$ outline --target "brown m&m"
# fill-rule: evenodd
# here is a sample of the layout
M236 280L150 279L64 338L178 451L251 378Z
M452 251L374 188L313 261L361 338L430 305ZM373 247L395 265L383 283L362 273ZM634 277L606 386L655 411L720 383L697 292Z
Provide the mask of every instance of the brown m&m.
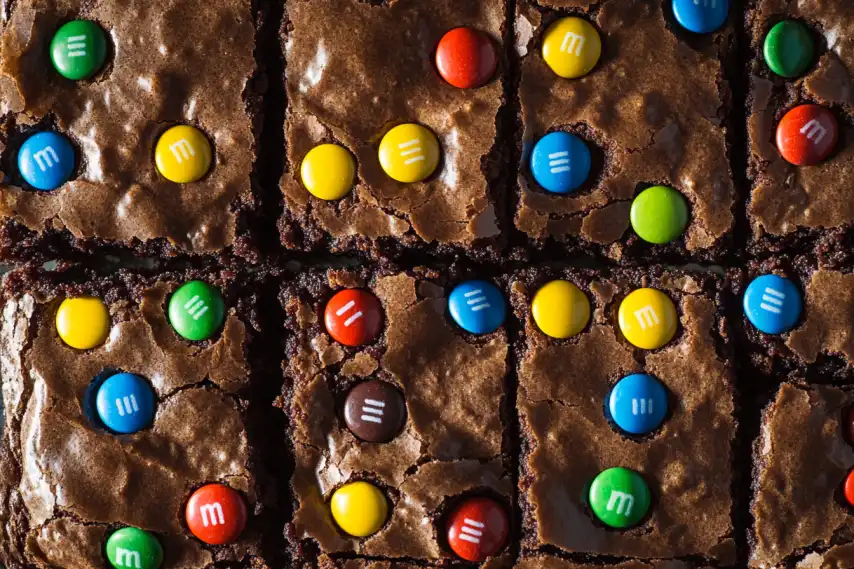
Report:
M360 439L367 442L378 443L388 442L397 436L404 424L406 417L406 408L403 396L396 388L385 382L377 380L372 380L357 385L348 393L345 404L345 421L349 429Z

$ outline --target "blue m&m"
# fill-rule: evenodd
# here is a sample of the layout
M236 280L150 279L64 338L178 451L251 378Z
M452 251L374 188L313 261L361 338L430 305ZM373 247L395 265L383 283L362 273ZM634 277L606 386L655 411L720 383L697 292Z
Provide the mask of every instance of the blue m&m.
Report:
M454 321L463 329L474 334L485 334L493 332L503 324L506 316L506 305L502 294L497 287L488 282L480 280L471 280L458 285L450 294L448 300L449 311Z
M754 279L748 286L743 299L743 309L749 321L762 332L769 334L782 334L792 329L799 320L803 307L803 303L800 291L790 280L776 275L768 274Z
M96 398L96 406L98 415L102 423L113 432L124 434L129 434L137 432L150 426L153 420L155 412L155 396L151 386L142 377L128 373L119 373L110 377L102 383L98 390Z
M75 151L70 141L62 135L52 132L40 132L29 137L19 149L17 163L20 174L27 183L37 189L47 191L56 189L66 182L73 172L75 165Z
M674 15L678 23L686 29L695 33L708 33L713 32L723 26L728 16L729 0L673 0L672 6Z
M610 394L608 404L609 414L616 425L622 430L631 434L641 435L650 433L659 427L667 414L668 402L666 389L660 381L648 374L633 374L623 378L615 385Z
M585 142L575 135L560 131L547 134L535 144L531 155L530 166L532 174L537 183L546 190L553 193L566 194L576 189L586 181L589 175L591 167L591 154Z

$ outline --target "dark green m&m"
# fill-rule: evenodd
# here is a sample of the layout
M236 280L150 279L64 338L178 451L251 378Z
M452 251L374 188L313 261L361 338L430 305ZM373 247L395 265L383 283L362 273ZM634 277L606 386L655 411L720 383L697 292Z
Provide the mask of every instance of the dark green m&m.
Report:
M109 563L114 569L157 569L161 566L163 559L163 548L155 536L143 530L132 527L127 527L118 530L111 535L106 544L106 552Z
M50 57L55 68L63 77L73 80L87 79L95 74L103 65L106 59L107 51L107 41L105 33L99 25L91 21L85 20L73 20L61 26L54 36L50 48Z
M763 52L766 63L773 72L785 78L793 78L801 75L812 65L814 54L814 42L810 31L802 24L796 21L786 20L778 23L769 31L765 39Z

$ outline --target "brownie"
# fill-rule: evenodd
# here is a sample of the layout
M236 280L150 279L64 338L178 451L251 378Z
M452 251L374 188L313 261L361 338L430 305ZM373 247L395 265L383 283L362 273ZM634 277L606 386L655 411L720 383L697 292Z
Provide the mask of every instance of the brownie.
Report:
M707 36L690 34L674 21L669 2L654 0L609 0L601 2L547 0L536 2L522 0L516 5L516 51L519 59L518 176L515 227L524 234L530 246L551 251L552 256L564 251L582 254L598 253L613 260L644 258L661 262L665 259L721 260L730 254L737 196L728 158L728 123L731 98L725 70L734 50L732 25ZM592 168L586 182L569 194L552 194L540 187L531 174L530 155L533 144L548 133L565 130L581 138L590 149ZM573 8L570 14L590 21L600 34L603 52L595 68L582 78L564 79L551 70L542 57L543 35L551 24L568 14L553 8ZM684 235L665 245L652 245L641 240L630 227L630 210L634 196L655 184L669 186L679 191L689 202L690 220Z
M573 562L549 555L540 556L524 556L515 564L515 569L593 569L602 565L580 562ZM676 560L630 560L607 565L613 569L688 569L695 568L699 569L708 567L702 563L693 563Z
M750 90L747 112L749 139L749 175L752 185L747 211L752 231L750 249L754 254L763 256L787 250L828 250L843 254L850 263L849 249L854 221L853 193L847 181L854 172L854 96L851 91L854 56L848 31L854 27L854 14L845 0L833 0L825 2L787 2L783 0L755 0L747 14L747 26L752 39L753 59L749 66ZM805 103L814 103L830 107L838 122L839 138L834 151L825 161L813 166L794 166L783 158L775 143L777 126L784 114L794 107ZM802 76L792 79L780 77L771 71L763 58L763 47L766 35L773 26L784 20L795 20L809 28L815 44L814 62Z
M698 556L725 564L735 563L735 529L733 525L733 441L736 429L733 366L730 353L725 290L727 279L713 274L652 267L648 269L589 270L566 268L530 268L516 275L511 282L511 301L524 329L515 349L518 379L517 407L519 412L521 445L519 499L523 513L522 551L547 551L557 548L565 552L649 559ZM607 528L592 513L584 495L593 478L609 467L629 468L642 476L652 493L651 512L634 528L622 530ZM608 394L617 381L631 373L649 373L666 385L669 412L659 429L643 436L627 436L606 416ZM674 339L659 349L648 351L630 346L617 325L617 308L629 292L645 286L663 291L674 303L679 323ZM530 306L534 292L553 279L567 279L584 292L591 304L592 319L581 333L563 341L542 334L531 315Z
M419 0L381 3L356 0L288 0L282 37L286 62L287 103L285 172L280 181L285 210L279 224L284 247L296 250L324 250L390 257L412 249L451 255L463 254L482 259L496 259L506 227L504 220L506 148L498 142L503 123L505 65L502 45L507 30L505 0ZM445 82L434 67L433 54L445 32L460 26L470 26L490 36L501 61L492 80L477 89L459 89ZM395 181L384 172L378 160L378 146L383 135L395 125L416 122L432 130L440 141L441 158L437 171L423 182L406 184ZM309 149L321 143L341 144L357 159L356 186L344 199L328 202L311 196L300 180L300 166Z
M281 298L286 314L287 345L284 366L286 385L280 404L290 419L290 439L296 464L291 483L295 501L294 517L286 530L296 562L309 560L319 553L354 553L371 557L439 560L452 557L444 537L443 516L464 498L475 495L494 498L509 511L513 486L509 464L506 409L509 344L505 327L480 337L471 335L452 324L446 310L449 288L463 278L475 276L462 271L417 269L399 272L390 267L308 271L282 290ZM399 390L405 399L407 420L398 434L385 444L366 442L349 431L344 415L344 402L351 388L376 379ZM329 338L324 323L325 306L334 293L357 287L378 297L383 314L382 329L376 340L360 347L347 347ZM378 532L364 539L350 538L336 527L327 501L336 489L353 480L367 480L382 489L390 502L388 520Z
M107 566L104 549L107 538L122 526L133 526L154 533L164 549L164 566L190 569L251 563L264 567L261 545L264 511L270 500L262 493L265 474L257 455L257 413L250 419L253 377L249 348L252 337L257 334L256 286L229 273L168 273L151 278L124 271L105 278L88 274L42 274L22 270L5 275L0 328L0 359L5 420L0 450L0 562L8 569L31 567L61 567L77 569ZM208 483L223 483L240 493L248 508L248 523L239 540L229 545L209 546L191 536L184 519L184 506L194 490ZM94 410L95 387L119 370L145 377L156 396L156 412L151 427L123 436L109 431ZM217 335L203 342L188 342L177 335L166 318L165 303L179 283L200 277L221 290L227 309L224 326ZM88 294L105 300L111 321L108 339L103 345L87 350L72 349L59 338L55 321L61 300Z
M761 274L775 274L793 281L803 299L803 309L799 321L791 331L777 335L762 333L749 321L741 308L741 329L744 340L744 353L755 368L768 375L782 379L792 374L802 375L810 381L849 381L854 363L854 345L850 336L851 321L854 316L854 275L848 270L840 271L817 265L811 256L779 256L762 261L752 261L733 289L740 303L749 282Z
M0 255L4 258L39 259L126 250L153 256L236 254L253 259L256 254L250 230L257 206L254 168L262 115L260 103L263 78L254 56L256 31L261 21L260 2L215 0L200 3L190 0L145 1L21 0L10 4L0 40L0 97L3 101L0 166L6 175L0 190ZM60 76L52 67L49 51L51 39L61 24L72 19L93 20L106 31L109 44L106 64L91 80L71 81ZM78 157L73 177L55 191L37 191L25 183L17 167L17 151L30 133L42 130L59 131L70 139ZM197 182L179 185L164 178L154 165L154 146L162 133L178 123L198 127L213 145L213 162L207 175Z
M802 384L784 383L764 412L760 435L754 443L754 470L750 567L783 567L795 562L799 568L854 567L854 525L851 507L846 504L842 495L842 486L847 474L854 466L854 450L842 435L848 428L843 419L848 408L854 401L852 389L823 385L808 387Z

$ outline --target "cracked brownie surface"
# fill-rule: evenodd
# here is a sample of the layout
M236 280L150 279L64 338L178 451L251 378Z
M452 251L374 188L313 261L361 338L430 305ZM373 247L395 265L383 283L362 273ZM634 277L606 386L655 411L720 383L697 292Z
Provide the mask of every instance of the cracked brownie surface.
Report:
M516 347L519 389L517 398L523 450L520 465L519 499L523 510L523 551L552 546L568 552L643 558L701 556L728 564L736 561L732 514L733 440L735 435L734 378L721 295L725 281L709 273L694 273L654 268L633 271L537 270L531 269L511 278L511 299L518 318L524 323L524 334ZM583 496L589 483L599 472L612 467L627 467L643 475L653 495L651 514L635 528L619 531L607 529L594 518ZM659 429L643 437L628 437L611 424L604 410L610 390L619 379L633 373L647 373L659 379L669 391L669 415ZM661 349L646 351L629 345L616 323L618 306L630 291L646 286L664 291L675 304L680 324L675 337ZM532 319L530 305L535 290L552 279L566 279L576 284L590 300L592 319L583 332L567 340L556 340L543 334Z
M165 317L165 300L183 280L181 275L165 274L158 279L142 279L123 272L119 277L77 284L35 280L18 276L14 285L7 284L0 327L2 378L5 424L0 454L5 465L0 480L0 558L9 569L59 566L71 569L102 567L104 543L111 532L122 526L137 527L156 534L165 552L165 567L200 568L219 562L241 562L261 555L256 517L262 508L252 450L247 434L245 403L238 394L248 386L250 373L246 350L253 331L250 291L239 299L232 281L212 279L211 284L221 287L229 307L222 332L208 341L194 344L178 337ZM147 378L156 395L156 414L151 427L127 436L109 432L93 418L91 383L99 377L119 370ZM250 512L248 525L240 540L228 546L208 546L190 536L184 521L184 507L192 491L214 481L240 491ZM69 347L59 338L55 324L56 311L63 298L87 294L103 298L110 310L111 326L108 340L101 346L85 351Z
M289 416L296 465L291 483L297 506L289 532L298 561L315 553L353 552L374 557L436 559L450 556L438 523L443 513L459 498L474 493L495 496L508 507L512 486L504 449L505 379L509 346L504 328L474 339L451 324L446 313L448 287L454 280L429 270L404 272L382 269L375 272L339 270L303 274L298 286L285 287L281 295L289 335L285 368L286 385L282 406ZM387 444L363 443L349 431L342 417L344 398L351 387L369 378L382 380L396 386L404 396L408 417L401 433ZM323 327L323 308L334 292L346 288L361 288L375 294L382 305L385 326L377 341L358 348L347 348L331 340ZM344 483L362 478L382 487L391 503L388 522L376 533L361 541L345 535L334 525L327 501L332 492Z
M280 183L286 209L280 224L284 246L297 249L329 246L333 251L366 252L376 255L394 255L401 247L461 252L482 258L496 255L502 229L504 182L497 177L502 166L503 145L497 145L498 114L504 99L502 81L506 70L503 61L491 81L476 89L458 89L445 82L436 71L433 54L441 37L452 28L470 26L488 35L501 58L506 15L504 0L421 0L375 4L353 0L289 1L284 36L288 106L286 126L287 169ZM404 184L391 179L382 169L377 156L379 140L392 126L409 122L420 123L435 132L441 147L441 160L436 172L424 182ZM355 188L341 200L329 202L311 196L300 180L300 164L311 147L330 141L344 146L356 158L357 174Z
M57 248L51 254L68 254L68 248L90 250L100 245L130 248L146 254L217 254L226 250L252 255L245 215L256 206L251 183L258 132L252 122L261 120L256 82L255 39L256 7L249 1L208 0L202 9L192 0L99 2L18 0L12 4L0 38L0 94L3 102L3 170L8 179L0 188L0 214L5 222L0 237L5 255L28 258L41 246ZM46 129L58 131L71 139L79 160L73 178L54 191L38 191L23 185L15 163L18 148L28 133ZM52 67L48 48L59 25L73 18L92 20L104 29L110 42L107 64L91 80L73 81L62 78ZM162 132L176 124L189 124L202 130L215 150L208 175L196 182L176 185L158 173L154 160L154 147Z
M729 111L729 90L722 67L734 38L729 27L710 35L692 36L680 28L657 0L609 0L596 5L596 9L579 13L596 25L602 41L602 54L595 68L582 78L562 79L548 67L541 53L544 32L561 14L538 6L583 7L590 2L518 2L514 38L520 64L519 100L520 104L521 148L515 226L539 246L555 240L580 253L601 250L613 258L647 254L712 259L724 251L733 226L736 192L729 167L726 123ZM532 145L547 133L559 130L573 132L584 140L593 153L593 169L585 185L566 195L551 194L539 187L530 174L529 155ZM631 202L640 189L659 184L674 187L689 201L691 221L684 235L670 244L651 248L632 233L629 222Z

